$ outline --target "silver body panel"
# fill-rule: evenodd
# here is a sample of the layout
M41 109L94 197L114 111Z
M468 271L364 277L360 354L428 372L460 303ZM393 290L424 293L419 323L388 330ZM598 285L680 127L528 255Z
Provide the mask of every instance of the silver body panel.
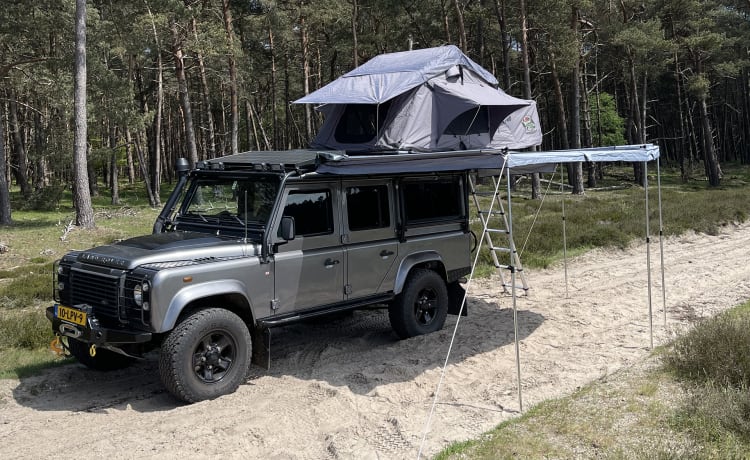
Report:
M251 238L223 235L223 230L195 229L177 222L163 232L134 238L116 244L98 247L69 256L79 270L91 272L114 270L122 276L120 296L127 276L149 284L147 323L127 326L157 334L166 333L175 327L182 313L191 306L224 307L245 313L245 318L255 324L277 318L303 318L307 313L361 306L368 299L384 301L400 293L410 270L419 265L436 271L449 283L468 273L471 262L467 212L464 195L458 216L433 222L405 223L399 176L345 178L308 174L283 181L266 228ZM280 237L281 216L295 215L296 237L288 242ZM453 180L463 188L463 176L452 172ZM370 211L377 214L370 223ZM376 203L372 210L367 203Z

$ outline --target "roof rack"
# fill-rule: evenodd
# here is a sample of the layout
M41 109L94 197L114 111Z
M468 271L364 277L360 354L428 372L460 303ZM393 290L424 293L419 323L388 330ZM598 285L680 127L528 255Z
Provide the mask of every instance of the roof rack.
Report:
M198 162L195 167L200 170L239 170L265 172L278 172L283 173L295 171L300 174L315 171L318 165L323 161L346 155L341 151L322 151L298 149L285 151L251 151Z

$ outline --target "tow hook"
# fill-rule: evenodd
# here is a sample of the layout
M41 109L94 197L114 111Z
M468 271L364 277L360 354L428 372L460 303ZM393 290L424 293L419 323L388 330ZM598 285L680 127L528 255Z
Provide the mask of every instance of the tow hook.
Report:
M96 345L94 344L92 344L89 350L89 354L92 358L96 356Z

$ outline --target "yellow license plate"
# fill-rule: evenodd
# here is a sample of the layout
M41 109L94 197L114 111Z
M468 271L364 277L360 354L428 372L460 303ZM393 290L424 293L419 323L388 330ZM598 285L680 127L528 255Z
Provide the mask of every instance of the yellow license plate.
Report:
M86 312L79 310L67 307L60 305L58 305L56 309L56 316L61 320L83 326L86 326L86 322L87 316Z

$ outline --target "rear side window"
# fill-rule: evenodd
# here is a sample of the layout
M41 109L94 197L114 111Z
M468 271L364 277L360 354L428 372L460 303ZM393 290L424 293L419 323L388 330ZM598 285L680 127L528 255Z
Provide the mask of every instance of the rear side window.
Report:
M333 220L331 191L327 189L323 190L305 191L291 191L288 196L284 210L282 215L293 217L295 221L295 231L298 236L310 236L332 234L334 225Z
M458 219L463 216L463 203L460 176L446 178L434 180L404 181L403 186L403 195L404 209L407 223L416 223Z
M346 189L347 205L347 213L349 229L353 231L385 228L390 226L390 217L388 195L388 189L386 185L377 185L373 186L361 186L349 187Z

